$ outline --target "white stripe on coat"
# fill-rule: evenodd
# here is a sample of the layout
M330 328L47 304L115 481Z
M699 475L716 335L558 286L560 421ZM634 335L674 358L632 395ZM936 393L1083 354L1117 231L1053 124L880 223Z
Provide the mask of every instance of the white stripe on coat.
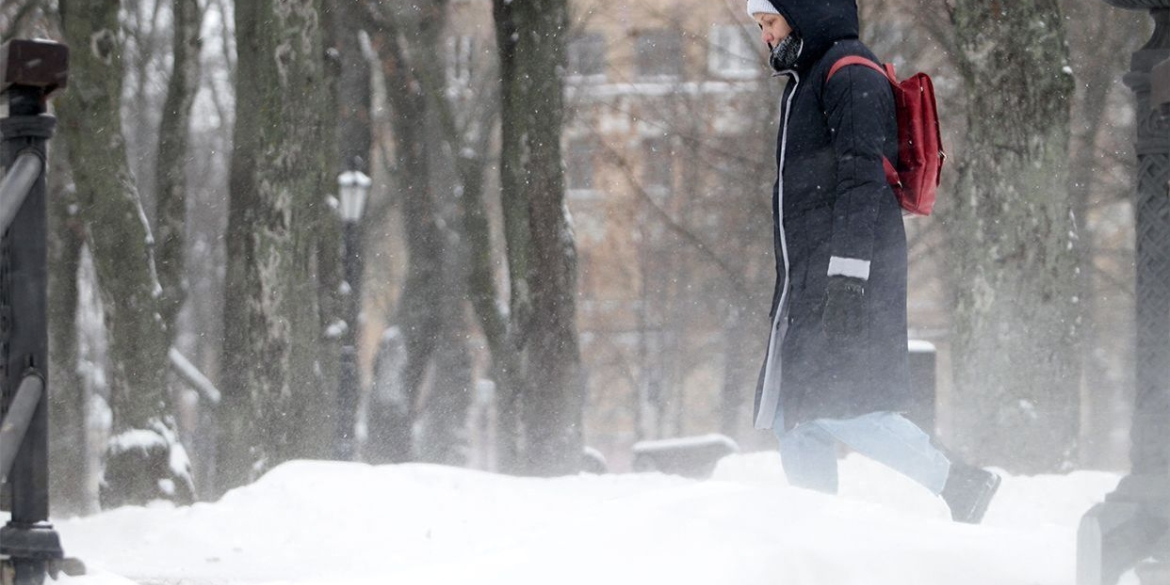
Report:
M784 270L783 288L770 333L759 407L754 423L756 429L764 430L772 428L781 397L781 373L782 369L780 348L787 333L788 320L787 301L789 286L789 261L783 217L783 206L784 190L783 173L786 157L788 133L788 123L791 112L791 104L800 83L800 76L793 71L793 88L783 109L784 115L782 130L780 160L778 167L778 200L775 220L779 227Z

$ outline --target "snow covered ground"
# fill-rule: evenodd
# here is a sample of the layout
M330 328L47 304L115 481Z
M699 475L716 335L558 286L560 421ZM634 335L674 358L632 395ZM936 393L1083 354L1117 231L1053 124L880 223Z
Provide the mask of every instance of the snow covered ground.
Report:
M56 521L67 553L86 561L92 575L61 580L71 585L180 584L505 584L509 585L661 583L671 585L752 584L815 585L1066 585L1075 582L1075 532L1081 515L1117 485L1117 474L1081 471L1067 476L1007 477L982 526L953 524L943 503L915 484L863 458L851 455L842 465L840 497L830 497L788 487L775 453L755 453L724 458L711 481L695 481L659 474L587 475L554 479L513 478L474 471L418 464L390 466L301 461L281 465L252 485L230 492L219 502L183 508L164 506L119 509L91 517Z

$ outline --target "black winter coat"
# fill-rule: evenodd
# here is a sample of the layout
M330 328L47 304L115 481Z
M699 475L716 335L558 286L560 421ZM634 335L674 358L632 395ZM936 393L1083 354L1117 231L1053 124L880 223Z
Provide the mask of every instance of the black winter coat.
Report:
M892 91L888 79L874 70L859 66L844 67L826 84L829 68L843 56L858 55L879 62L861 41L855 0L770 0L805 42L783 95L777 154L778 178L773 193L777 279L771 314L772 325L767 354L757 387L755 427L770 428L778 411L782 412L786 429L817 418L850 418L877 411L907 411L909 404L906 298L907 249L901 209L884 175L882 157L897 160L897 126ZM821 322L827 283L833 273L864 279L864 326L846 341L828 339Z

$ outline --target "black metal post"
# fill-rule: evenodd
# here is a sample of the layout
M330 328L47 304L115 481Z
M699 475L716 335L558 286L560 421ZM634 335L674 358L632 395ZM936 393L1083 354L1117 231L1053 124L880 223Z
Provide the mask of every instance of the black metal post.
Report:
M345 296L345 313L347 325L342 337L342 347L338 396L339 414L337 432L337 459L345 461L353 460L356 454L356 444L354 436L359 389L359 377L356 351L360 326L361 282L362 269L360 220L345 220L344 225L344 271L348 290Z
M1170 117L1170 57L1154 67L1151 73L1152 80L1151 83L1151 107L1158 112L1164 117Z
M1137 241L1137 388L1131 450L1132 473L1136 475L1166 476L1170 469L1170 372L1170 201L1165 188L1170 178L1170 123L1150 107L1151 71L1154 65L1170 56L1170 0L1164 0L1165 7L1152 10L1157 26L1154 39L1146 47L1134 54L1131 72L1125 76L1125 82L1136 93L1137 101L1139 178L1136 199Z
M0 428L0 483L6 483L11 474L13 464L44 395L44 380L35 374L26 377L22 382L7 410Z
M8 116L0 121L0 164L10 170L19 158L34 155L43 163L0 243L0 416L27 419L27 430L16 451L1 503L11 512L11 520L0 532L0 555L5 556L17 584L40 585L47 569L55 571L63 554L57 533L47 521L49 517L48 485L48 443L47 382L33 404L26 404L30 395L26 392L21 404L13 404L23 379L30 378L46 381L48 370L46 297L47 281L45 174L43 161L47 160L47 143L54 131L55 119L46 114L46 97L65 84L68 51L62 44L15 40L0 48L0 88L8 101Z
M41 176L44 170L44 162L38 155L31 152L24 152L8 168L6 173L0 181L0 232L7 230L20 209L35 183Z
M1170 0L1104 0L1120 8L1148 10L1157 24L1152 40L1132 57L1131 70L1123 79L1136 95L1138 182L1134 200L1137 238L1136 293L1136 391L1131 434L1131 473L1122 480L1117 489L1083 518L1078 535L1078 585L1114 584L1122 574L1152 556L1157 562L1143 564L1138 571L1144 585L1169 584L1166 561L1170 561L1170 540L1166 540L1170 519L1170 192L1170 120L1151 104L1152 68L1170 56Z

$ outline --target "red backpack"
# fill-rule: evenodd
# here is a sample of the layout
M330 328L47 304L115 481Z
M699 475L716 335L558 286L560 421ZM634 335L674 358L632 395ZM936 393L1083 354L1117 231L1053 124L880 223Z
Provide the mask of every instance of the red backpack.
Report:
M845 56L833 64L825 83L841 68L852 65L863 65L878 71L887 77L893 88L897 115L899 156L896 167L889 159L883 159L886 176L906 215L930 215L935 202L937 188L940 182L942 166L946 156L942 146L933 82L927 74L919 73L901 82L897 80L892 64L886 64L884 69L868 59L860 56Z

